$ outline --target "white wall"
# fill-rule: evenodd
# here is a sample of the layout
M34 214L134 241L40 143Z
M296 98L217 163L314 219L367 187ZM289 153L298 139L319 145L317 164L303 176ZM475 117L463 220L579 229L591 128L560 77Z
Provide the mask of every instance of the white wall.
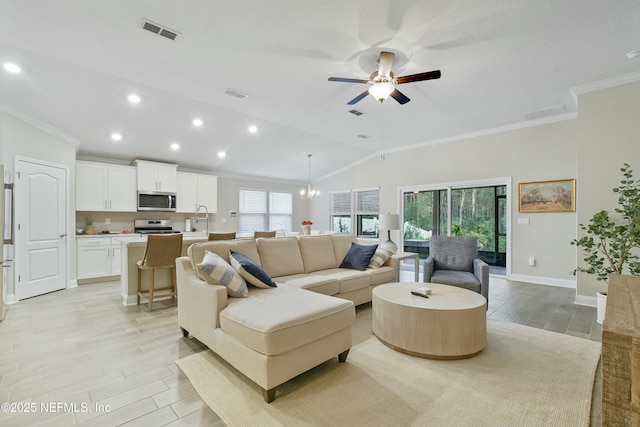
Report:
M640 81L579 95L579 116L561 121L478 136L467 137L456 142L421 147L399 152L387 152L386 159L372 158L314 184L323 194L322 198L309 202L300 200L297 195L302 184L278 182L255 178L219 177L218 212L214 218L214 231L237 231L237 219L229 216L229 211L238 209L238 192L241 187L292 191L294 195L294 228L304 219L314 220L314 228L329 229L329 191L375 187L380 186L381 211L399 212L399 188L403 187L507 177L511 177L511 271L513 278L551 284L572 285L576 279L570 275L580 258L577 249L568 243L577 236L578 223L585 223L594 212L602 209L613 210L616 201L611 189L619 183L619 168L624 161L630 162L640 176L640 142ZM56 131L52 132L5 113L0 113L0 158L7 168L13 170L14 157L18 155L69 166L72 183L75 179L75 148L73 143ZM577 213L544 213L519 215L517 204L518 182L577 178ZM591 298L604 286L583 275L578 275L577 297ZM71 185L69 208L72 213L75 208L75 187ZM527 216L531 222L528 226L517 225L517 218ZM531 268L527 262L530 254L536 257L537 265ZM71 279L76 277L75 257L72 257ZM70 231L74 227L76 218L71 214Z
M229 214L232 210L237 212L239 207L239 188L245 188L280 191L293 193L293 208L292 231L299 231L300 222L308 216L308 204L297 195L304 184L299 184L254 178L218 176L218 195L217 212L210 214L209 230L219 232L229 232L238 230L238 217L233 217ZM122 212L87 212L81 211L76 213L75 222L83 229L88 215L92 218L96 231L107 230L121 231L125 229L133 229L134 219L152 218L157 219L171 219L174 223L174 229L184 230L184 220L194 216L194 213L143 212L139 213L135 212L130 213ZM106 217L110 219L110 224L105 224ZM200 171L200 173L207 173L214 174L214 172L208 172ZM99 159L104 162L109 159Z
M576 120L573 118L558 122L469 138L453 142L386 154L386 159L375 158L358 165L353 169L326 179L315 185L326 194L330 191L380 186L381 212L399 212L399 188L415 186L510 177L513 184L511 190L511 214L514 225L520 215L530 219L530 226L511 225L511 272L522 279L570 286L574 283L570 274L575 265L575 257L568 243L575 237L576 213L544 213L519 215L517 203L518 188L517 183L522 182L576 178ZM312 219L322 224L321 228L329 225L328 197L312 203ZM528 255L534 255L538 261L534 268L528 265Z
M229 212L233 210L237 212L239 207L239 192L240 188L258 189L287 192L293 192L293 208L292 231L299 231L300 222L308 218L308 203L299 197L299 191L304 185L300 183L291 183L268 180L262 180L255 178L229 177L222 176L218 178L218 212L215 217L215 231L238 231L238 217L231 217Z
M615 217L614 209L617 205L617 197L612 189L620 185L622 177L620 169L625 162L631 164L636 180L640 178L640 81L580 95L578 99L579 104L578 127L579 143L577 151L578 171L578 223L587 224L593 214L603 209L608 211ZM593 276L579 273L577 286L579 295L592 296L597 292L606 290L606 283L597 281ZM581 253L577 253L575 257L583 264Z
M512 177L510 260L512 279L576 287L578 302L595 303L595 292L607 287L586 274L579 274L577 279L571 275L581 255L569 242L578 236L578 224L587 222L593 213L603 209L613 211L617 202L611 188L620 184L620 168L625 161L635 166L636 178L640 178L640 81L609 88L594 90L578 96L578 117L557 122L463 139L457 142L422 147L400 152L387 153L386 160L372 159L313 184L326 194L330 191L380 186L381 211L398 212L398 188L402 187L503 177ZM519 214L517 203L519 182L577 178L576 213L537 213ZM328 197L314 202L311 207L312 219L327 228L329 223ZM535 267L528 266L528 255L535 255L537 262ZM516 225L519 217L529 218L530 225Z

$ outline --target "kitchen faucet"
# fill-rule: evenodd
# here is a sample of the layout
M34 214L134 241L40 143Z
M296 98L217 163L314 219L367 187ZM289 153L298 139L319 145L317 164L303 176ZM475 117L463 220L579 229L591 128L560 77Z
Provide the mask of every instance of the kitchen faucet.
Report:
M206 219L206 223L204 233L208 233L209 214L208 209L205 205L199 204L196 209L195 216L195 223L198 224L201 219ZM203 208L205 212L205 217L203 218L198 216L201 209L202 208Z

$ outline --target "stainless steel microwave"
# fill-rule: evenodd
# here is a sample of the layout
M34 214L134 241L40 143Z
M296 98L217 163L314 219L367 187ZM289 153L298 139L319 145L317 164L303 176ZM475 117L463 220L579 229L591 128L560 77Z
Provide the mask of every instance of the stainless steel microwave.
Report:
M138 191L137 196L137 211L151 211L176 212L176 193L158 192Z

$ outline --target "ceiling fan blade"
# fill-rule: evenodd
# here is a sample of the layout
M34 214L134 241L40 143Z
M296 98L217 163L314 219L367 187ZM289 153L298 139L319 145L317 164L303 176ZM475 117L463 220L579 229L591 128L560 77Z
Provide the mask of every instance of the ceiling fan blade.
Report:
M402 105L405 104L411 100L406 96L396 89L389 95L393 98L399 103Z
M378 63L379 68L378 69L378 76L386 76L386 77L390 76L391 69L392 67L395 54L391 52L382 51L379 58Z
M347 78L335 77L331 77L327 79L329 80L327 81L345 82L354 83L367 83L370 81L368 80L359 79Z
M397 84L409 83L413 82L433 79L437 79L441 77L441 73L440 70L435 70L433 71L427 72L410 75L397 77L396 80Z
M347 103L349 105L353 105L355 104L364 98L369 94L368 90L367 90L356 97Z

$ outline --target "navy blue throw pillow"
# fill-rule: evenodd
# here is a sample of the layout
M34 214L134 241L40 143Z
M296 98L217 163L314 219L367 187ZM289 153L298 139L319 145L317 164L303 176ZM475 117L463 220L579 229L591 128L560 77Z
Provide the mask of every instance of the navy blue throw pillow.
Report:
M346 268L360 270L366 270L378 246L379 245L362 245L352 242L351 246L340 266L340 268Z
M277 287L276 283L269 276L260 266L244 254L231 250L230 251L230 263L240 276L244 278L249 283L260 288L264 288Z

